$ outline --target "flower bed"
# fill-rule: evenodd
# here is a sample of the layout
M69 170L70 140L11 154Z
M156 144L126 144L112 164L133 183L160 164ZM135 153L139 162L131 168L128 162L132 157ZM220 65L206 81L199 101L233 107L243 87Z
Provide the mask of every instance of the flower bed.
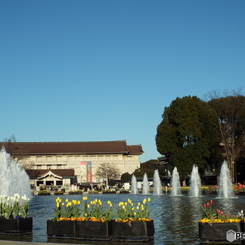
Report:
M239 232L243 231L242 224L242 219L241 215L230 215L224 214L221 210L213 208L214 202L211 200L210 202L206 203L203 205L203 209L204 217L198 221L199 238L200 238L202 242L213 242L217 241L222 242L227 242L227 232L231 230L235 232Z
M19 194L15 194L15 195L11 197L7 196L0 196L0 232L9 233L19 233L28 232L32 231L33 225L32 217L27 217L27 215L29 208L28 201L29 203L29 197L28 199L25 195L21 197L20 198Z
M129 198L126 202L119 202L115 211L110 200L105 205L99 199L95 199L89 202L87 197L85 195L81 201L75 200L69 200L67 199L63 201L60 197L56 198L56 205L53 219L47 221L47 232L48 236L65 237L71 237L79 239L92 240L134 240L149 240L153 239L154 231L154 225L153 220L150 219L150 210L149 206L150 198L145 199L135 205ZM122 228L124 231L123 235L121 232Z
M51 195L50 191L44 190L42 190L38 192L38 195Z
M69 191L69 195L76 195L83 194L83 191L81 190L71 190L73 191Z

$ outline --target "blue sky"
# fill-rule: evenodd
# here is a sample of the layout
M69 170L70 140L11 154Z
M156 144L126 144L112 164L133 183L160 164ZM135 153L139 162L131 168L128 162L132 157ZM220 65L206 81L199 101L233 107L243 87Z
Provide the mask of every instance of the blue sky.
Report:
M204 95L211 91L236 90L243 87L245 76L245 1L218 0L214 1L184 0L49 0L0 0L0 41L1 114L0 141L14 134L18 142L41 141L96 141L127 140L128 145L141 144L145 152L140 158L141 162L159 157L155 143L156 128L161 121L161 117L165 107L170 105L171 101L179 97L191 95L204 99Z

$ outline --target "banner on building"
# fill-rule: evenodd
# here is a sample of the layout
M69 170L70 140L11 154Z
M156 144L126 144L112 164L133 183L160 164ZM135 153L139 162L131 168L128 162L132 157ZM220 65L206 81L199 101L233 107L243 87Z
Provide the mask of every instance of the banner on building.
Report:
M92 163L91 162L87 162L87 182L92 182Z
M81 176L80 181L83 182L92 182L92 162L80 162L81 174Z
M80 179L81 182L86 182L87 177L86 174L87 170L86 172L86 162L80 162L80 166L81 170Z

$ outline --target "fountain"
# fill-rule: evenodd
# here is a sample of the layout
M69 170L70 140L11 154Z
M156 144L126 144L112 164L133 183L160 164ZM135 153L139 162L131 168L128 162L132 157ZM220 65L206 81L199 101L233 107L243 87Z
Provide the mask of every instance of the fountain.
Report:
M18 163L12 160L10 154L7 153L4 147L3 147L0 152L0 170L1 168L0 175L0 195L4 195L11 196L18 193L21 196L25 195L29 198L31 196L31 192L30 187L29 178L24 169L22 169Z
M191 197L192 196L196 197L200 196L201 180L199 175L198 168L196 165L193 165L191 176L190 183L190 189L189 193Z
M133 174L132 176L131 181L131 194L137 194L138 193L137 182L136 178Z
M146 172L143 177L143 183L142 190L142 194L146 194L145 195L149 194L149 185L148 180Z
M171 195L174 196L179 196L181 195L180 188L180 181L179 174L176 167L175 167L172 174L171 185L172 189L171 190Z
M161 195L162 193L162 186L161 181L159 175L159 171L157 170L154 171L153 183L154 187L154 192L152 192L156 195Z
M224 161L221 168L220 175L220 182L219 197L222 198L232 198L236 195L234 195L234 191L232 185L232 183L230 175L230 171L228 167L226 162Z

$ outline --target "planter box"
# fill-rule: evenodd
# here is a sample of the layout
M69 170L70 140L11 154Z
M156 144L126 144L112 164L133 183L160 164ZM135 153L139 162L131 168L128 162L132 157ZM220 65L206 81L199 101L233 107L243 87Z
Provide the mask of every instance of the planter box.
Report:
M118 193L123 194L129 194L129 191L121 191Z
M41 196L46 195L51 195L51 193L49 192L45 193L38 193L38 195L43 195Z
M110 235L111 235L111 228L110 222L102 222L80 221L54 221L48 220L47 223L47 232L48 236L60 237L65 238L69 237L87 240L109 240L111 239Z
M92 240L108 240L110 239L111 231L111 222L100 222L82 221L76 221L75 230L76 228L76 237L78 238L82 238Z
M33 228L33 221L32 217L28 217L30 218L12 219L0 219L0 231L3 232L15 232L13 233L20 232L31 232Z
M79 195L80 193L80 195L84 193L81 191L75 191L73 192L69 192L69 195Z
M222 241L227 243L228 241L226 237L226 232L230 230L232 230L235 232L241 232L242 230L241 226L241 222L239 223L203 223L199 222L198 224L199 230L199 238L203 241L209 242L210 241L217 241L222 242Z
M47 223L47 232L48 236L69 237L75 237L75 222L73 221L56 221L48 220Z
M189 191L187 190L183 190L182 189L181 194L189 194Z
M148 241L153 239L154 232L155 232L154 228L154 224L153 219L152 221L144 222L129 222L127 223L111 221L112 225L111 227L112 231L112 239L118 241L123 240L130 241L128 240L137 241Z

